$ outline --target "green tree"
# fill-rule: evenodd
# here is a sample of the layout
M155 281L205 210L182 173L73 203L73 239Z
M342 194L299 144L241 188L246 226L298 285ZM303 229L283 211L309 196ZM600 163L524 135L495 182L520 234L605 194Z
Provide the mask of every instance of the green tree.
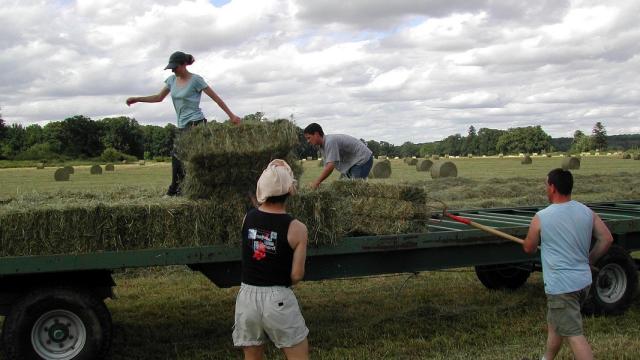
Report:
M432 155L436 153L436 144L434 143L424 143L426 144L422 144L419 150L419 156L422 157L426 157Z
M400 146L398 150L401 157L409 157L418 156L419 154L419 146L411 142L407 141Z
M451 135L441 141L436 143L436 154L448 154L454 156L460 155L463 147L463 138L458 132L457 134Z
M36 124L32 124L25 128L26 142L26 147L30 147L34 145L44 143L45 141L44 135L44 131L40 125Z
M141 159L145 150L145 141L142 129L136 120L126 117L117 117L115 118L107 118L103 119L99 122L102 130L101 142L104 148L112 148L126 154L133 155Z
M551 137L542 130L541 126L528 126L530 127L511 128L501 135L496 145L497 152L508 153L526 153L541 152L547 149L551 146Z
M576 130L574 133L572 142L570 152L574 153L578 153L590 151L593 145L592 142L592 138L587 136L580 130Z
M478 136L475 128L472 124L468 129L468 133L465 138L463 146L461 150L462 154L478 154Z
M5 124L5 122L2 118L0 113L0 141L5 138L7 130L7 128Z
M592 132L592 141L594 149L601 151L607 150L607 134L604 126L601 122L597 122L594 126Z
M257 113L247 115L243 117L243 121L246 122L256 122L265 121L269 120L265 117L263 112L255 112Z
M485 128L481 128L478 132L478 153L486 155L493 155L497 154L497 142L501 135L505 133L505 131L496 129Z
M104 148L100 140L101 134L101 128L98 123L87 117L80 115L76 115L62 121L61 132L58 134L63 153L73 158L88 157L95 157L100 156Z
M374 156L378 156L382 155L381 152L381 148L380 143L374 140L370 140L366 142L367 147L371 150Z

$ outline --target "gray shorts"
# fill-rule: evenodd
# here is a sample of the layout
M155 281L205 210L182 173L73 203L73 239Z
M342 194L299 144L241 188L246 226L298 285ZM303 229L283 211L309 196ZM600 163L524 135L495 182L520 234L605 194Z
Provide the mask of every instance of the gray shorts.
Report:
M557 334L564 337L577 336L583 335L583 328L581 310L581 306L587 298L589 292L590 286L581 290L569 293L553 295L547 293L547 322L555 329Z
M302 315L296 297L290 288L281 286L263 287L248 285L243 283L237 296L235 310L235 321L233 331L233 338L234 346L240 347L245 346L255 346L265 344L269 339L279 348L285 348L292 347L302 342L307 336L309 332Z

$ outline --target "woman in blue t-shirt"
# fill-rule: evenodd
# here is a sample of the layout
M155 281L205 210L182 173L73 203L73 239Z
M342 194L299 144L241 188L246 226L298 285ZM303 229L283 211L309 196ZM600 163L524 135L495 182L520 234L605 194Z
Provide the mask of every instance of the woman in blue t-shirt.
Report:
M177 126L181 132L197 125L206 123L206 119L199 106L202 92L208 95L229 117L230 121L237 125L241 119L233 113L219 96L209 87L201 76L189 72L186 67L196 61L192 55L177 51L170 56L168 65L164 69L171 69L174 74L165 79L165 85L158 94L141 97L130 97L125 101L128 106L138 102L154 103L163 101L170 92L177 117ZM172 196L179 194L179 185L184 176L184 170L180 161L172 150L172 182L166 194Z

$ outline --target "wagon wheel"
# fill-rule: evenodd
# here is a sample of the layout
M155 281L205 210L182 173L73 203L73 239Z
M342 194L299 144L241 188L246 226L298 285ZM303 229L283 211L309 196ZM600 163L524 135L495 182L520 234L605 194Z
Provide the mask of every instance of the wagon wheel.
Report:
M593 279L590 291L589 297L583 307L583 312L590 314L614 315L622 313L627 310L631 303L638 287L638 270L633 259L627 251L622 247L618 245L612 245L607 253L597 262L596 267L599 271L592 273Z
M108 310L102 301L85 291L76 289L64 288L51 288L32 292L24 297L13 306L3 325L3 338L5 355L8 360L32 360L47 359L68 360L103 359L110 346L111 336L111 318Z

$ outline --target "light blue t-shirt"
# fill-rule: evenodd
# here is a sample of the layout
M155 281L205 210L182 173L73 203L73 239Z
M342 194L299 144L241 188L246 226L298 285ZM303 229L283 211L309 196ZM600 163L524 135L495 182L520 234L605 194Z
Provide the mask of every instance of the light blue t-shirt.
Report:
M186 85L182 86L176 84L176 76L174 75L169 76L165 81L165 83L170 90L171 97L173 102L177 117L177 124L178 128L184 128L189 122L201 120L205 118L203 113L199 106L202 92L202 90L208 87L208 86L202 77L193 73L191 78Z
M592 283L592 277L589 262L589 252L592 235L593 223L593 211L578 201L570 201L565 203L553 204L537 213L540 221L541 241L541 254L545 292L549 294L562 294L581 290Z

